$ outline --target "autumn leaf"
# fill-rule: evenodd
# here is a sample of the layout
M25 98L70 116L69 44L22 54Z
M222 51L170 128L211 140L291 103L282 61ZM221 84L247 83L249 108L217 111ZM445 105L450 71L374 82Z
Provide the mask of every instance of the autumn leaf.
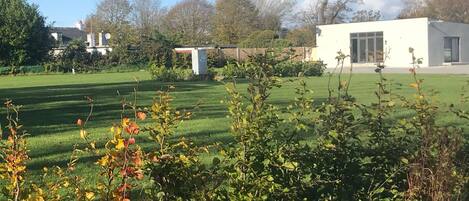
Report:
M419 85L417 83L413 83L409 85L411 87L417 89Z
M114 127L111 127L110 131L115 135L120 135L122 131L121 127L117 126L112 126Z
M131 145L135 144L136 142L135 138L131 138L128 140L128 144Z
M144 120L145 120L147 116L146 113L142 112L137 112L137 118L143 121Z
M116 149L120 150L125 148L125 144L123 139L119 139L118 138L117 143L115 147Z
M95 196L93 192L86 192L85 195L86 199L89 200L93 200Z
M135 135L139 134L139 127L135 122L131 122L125 129L125 130L128 134Z
M122 127L125 127L129 126L130 123L130 119L126 117L122 119Z
M78 126L82 127L84 124L82 119L78 119L76 123Z
M104 156L100 159L99 159L97 163L102 166L103 166L103 167L108 165L109 161L109 156L107 155L105 156Z

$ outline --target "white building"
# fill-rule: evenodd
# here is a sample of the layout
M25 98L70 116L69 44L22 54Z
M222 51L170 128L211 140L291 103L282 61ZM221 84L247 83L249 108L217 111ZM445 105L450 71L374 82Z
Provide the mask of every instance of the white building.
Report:
M346 66L350 66L350 58L354 66L370 67L382 62L389 67L409 67L412 59L409 49L411 46L415 51L415 56L422 59L422 67L464 64L469 64L469 24L464 24L430 20L427 18L417 18L413 19L408 19L357 23L326 25L318 26L317 33L317 59L324 61L330 69L337 65L336 57L338 50L350 56L346 61Z
M60 54L68 45L71 41L76 40L80 40L85 42L87 46L86 48L87 52L91 53L94 52L98 52L104 55L113 50L109 45L108 39L109 40L111 36L109 33L101 33L103 32L97 34L93 33L88 34L82 29L84 25L79 26L77 23L76 27L54 27L50 29L50 35L54 38L55 42L55 46L52 51L54 55Z

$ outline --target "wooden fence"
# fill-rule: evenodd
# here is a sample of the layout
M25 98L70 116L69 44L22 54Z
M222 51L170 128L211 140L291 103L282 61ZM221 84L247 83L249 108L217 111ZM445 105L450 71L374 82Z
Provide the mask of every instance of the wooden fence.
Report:
M238 61L242 61L247 59L250 55L253 55L265 53L268 49L266 48L220 48L216 49L212 49L208 50L208 53L216 53L221 54L226 58L233 59ZM284 51L286 52L290 50L294 50L294 55L292 58L293 60L302 61L310 61L315 60L316 56L316 48L312 47L293 47L291 48L285 48Z

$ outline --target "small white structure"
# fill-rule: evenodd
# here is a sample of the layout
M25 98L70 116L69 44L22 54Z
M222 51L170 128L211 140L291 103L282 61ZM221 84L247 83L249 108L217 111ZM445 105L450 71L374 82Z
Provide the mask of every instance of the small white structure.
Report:
M318 26L317 31L317 59L324 61L328 68L333 68L338 64L335 58L339 51L351 56L346 60L346 65L350 65L350 60L356 66L371 67L384 62L387 67L409 67L412 59L409 49L411 46L415 51L415 56L422 59L422 67L464 64L469 64L469 25L465 24L440 21L434 21L427 18L416 18L414 19L408 19L357 23L326 25Z
M195 75L207 75L208 71L207 58L208 60L207 50L211 49L215 49L214 48L208 47L195 47L193 48L177 48L175 49L176 53L190 53L192 56L192 70Z

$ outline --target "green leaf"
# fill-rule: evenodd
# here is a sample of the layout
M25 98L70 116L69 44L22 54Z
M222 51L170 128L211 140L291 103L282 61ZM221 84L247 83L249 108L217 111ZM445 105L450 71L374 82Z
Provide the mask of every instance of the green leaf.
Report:
M404 158L401 158L401 162L405 163L403 164L408 164L409 163L408 159Z

